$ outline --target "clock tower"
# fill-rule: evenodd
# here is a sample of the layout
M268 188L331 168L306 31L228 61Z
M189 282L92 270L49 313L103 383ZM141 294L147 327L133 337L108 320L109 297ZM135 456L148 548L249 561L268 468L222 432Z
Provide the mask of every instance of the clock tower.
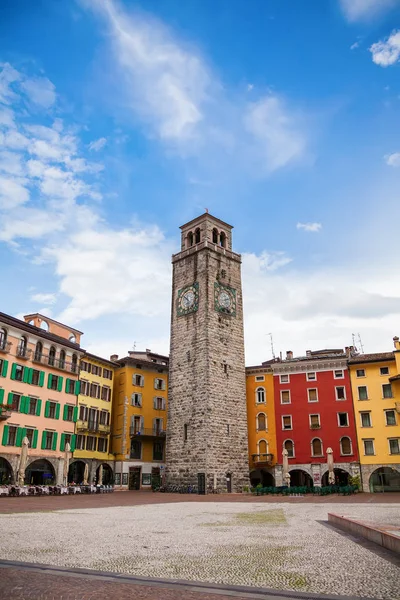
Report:
M181 227L181 251L172 257L173 271L169 381L168 424L166 448L166 479L168 484L185 484L198 485L200 490L240 491L249 481L243 321L243 307L241 281L241 256L232 251L232 226L206 213Z

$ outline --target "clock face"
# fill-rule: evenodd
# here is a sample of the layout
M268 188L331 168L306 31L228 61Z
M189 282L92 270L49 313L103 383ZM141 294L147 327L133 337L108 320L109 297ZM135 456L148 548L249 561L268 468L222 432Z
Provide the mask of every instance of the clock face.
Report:
M221 313L226 314L232 316L236 316L236 290L232 287L215 282L214 287L214 294L215 310Z
M218 299L219 305L223 308L228 309L230 308L232 303L231 296L225 291L221 291L219 294Z
M183 288L178 291L177 306L177 312L178 316L185 315L198 310L199 289L198 282Z

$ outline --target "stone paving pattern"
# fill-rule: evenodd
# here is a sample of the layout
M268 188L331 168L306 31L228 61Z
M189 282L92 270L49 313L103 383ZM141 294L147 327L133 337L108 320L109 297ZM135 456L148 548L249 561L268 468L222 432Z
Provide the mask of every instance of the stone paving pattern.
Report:
M395 565L323 524L331 508L328 504L294 503L263 503L181 502L126 507L94 508L35 513L0 514L0 554L7 559L69 567L79 567L153 577L212 582L231 585L243 585L321 593L333 593L351 596L373 597L384 600L399 600L400 572ZM351 512L361 519L367 519L373 514L384 521L396 519L399 514L398 504L373 505L353 503ZM348 503L337 503L334 511L341 514L348 513Z

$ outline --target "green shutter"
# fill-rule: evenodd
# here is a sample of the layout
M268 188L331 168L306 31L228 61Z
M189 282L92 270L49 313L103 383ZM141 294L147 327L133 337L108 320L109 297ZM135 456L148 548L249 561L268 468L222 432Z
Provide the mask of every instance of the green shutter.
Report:
M27 367L23 367L23 383L28 383L29 381L30 369Z
M13 403L13 394L14 393L10 392L8 394L8 399L7 404L10 405Z
M33 377L33 373L34 369L32 368L29 369L28 379L28 383L31 384L32 384Z
M11 379L15 380L17 364L15 363L13 363L11 373Z
M43 387L44 383L45 376L45 372L44 371L40 371L39 380L39 386L42 387Z
M18 427L16 437L16 441L15 445L19 447L23 446L22 445L23 434L24 430L22 427Z
M8 365L8 361L6 360L4 360L3 363L1 374L2 377L6 377L7 375Z
M37 400L36 411L36 416L40 416L41 410L42 400L40 399Z
M55 417L57 419L59 419L60 413L60 404L58 403L56 404Z
M63 419L64 421L67 420L67 412L68 408L67 405L64 405L63 408Z
M3 431L2 441L2 445L6 446L7 444L8 439L9 427L8 425L5 425Z
M37 448L38 435L38 431L36 428L33 433L32 446L33 449Z
M63 377L59 376L58 381L58 383L57 390L61 392L62 390L63 381Z
M74 452L75 448L76 439L76 435L75 434L71 436L71 440L70 444L71 448L71 452Z
M68 378L66 378L65 387L65 392L68 393L69 389L69 383L70 379Z
M21 398L20 404L20 408L19 412L26 414L28 414L29 406L29 397L23 396Z
M50 389L51 389L51 386L53 375L51 374L48 375L47 388Z
M0 389L0 404L3 404L5 391L4 389Z
M45 412L44 416L46 417L49 417L50 401L46 401L45 406Z
M46 447L47 432L45 431L43 431L42 436L41 449L45 449Z
M77 397L80 393L81 383L80 381L76 381L75 384L75 395L77 395Z
M65 450L65 435L63 432L61 435L60 448L60 450L63 451Z
M73 416L73 421L76 423L78 419L78 406L76 406L74 407Z
M57 442L58 434L57 432L54 432L53 435L52 450L56 450L57 446Z

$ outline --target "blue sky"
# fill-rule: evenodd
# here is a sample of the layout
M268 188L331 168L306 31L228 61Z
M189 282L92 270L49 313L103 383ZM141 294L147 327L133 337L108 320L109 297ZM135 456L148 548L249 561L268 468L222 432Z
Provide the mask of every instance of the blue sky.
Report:
M398 240L400 169L400 4L399 0L197 0L130 1L90 0L67 2L17 0L2 3L0 13L0 274L4 288L1 310L18 316L38 310L84 331L83 346L98 354L124 353L133 346L168 352L171 271L169 256L179 248L179 225L208 209L234 226L234 248L243 254L246 354L248 365L270 357L269 333L273 334L276 352L292 349L299 354L310 348L351 345L353 333L360 333L366 351L390 350L392 337L399 334L400 297Z

